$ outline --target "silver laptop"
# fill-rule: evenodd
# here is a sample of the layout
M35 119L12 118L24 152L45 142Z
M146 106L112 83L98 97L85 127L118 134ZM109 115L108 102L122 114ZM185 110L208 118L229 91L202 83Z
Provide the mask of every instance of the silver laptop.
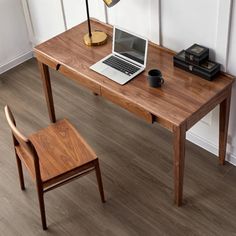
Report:
M112 54L109 55L96 63L90 67L93 70L122 85L126 83L132 79L144 70L146 66L147 54L148 44L148 40L144 38L131 33L117 27L114 27L113 34L113 39Z

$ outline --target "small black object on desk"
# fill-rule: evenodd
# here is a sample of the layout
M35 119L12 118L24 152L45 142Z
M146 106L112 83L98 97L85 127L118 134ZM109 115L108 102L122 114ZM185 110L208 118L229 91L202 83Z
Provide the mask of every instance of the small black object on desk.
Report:
M182 50L181 52L174 56L174 66L178 67L185 70L197 75L205 79L209 80L213 80L213 79L220 71L220 64L215 62L208 59L209 57L209 49L200 45L196 44L195 44L186 50Z
M161 87L164 82L164 79L163 79L161 71L157 69L153 69L149 71L148 74L148 79L150 87L155 87L153 88Z
M201 65L201 63L209 59L209 48L207 48L203 46L197 45L199 44L194 44L186 50L185 51L185 58L186 62L197 65Z

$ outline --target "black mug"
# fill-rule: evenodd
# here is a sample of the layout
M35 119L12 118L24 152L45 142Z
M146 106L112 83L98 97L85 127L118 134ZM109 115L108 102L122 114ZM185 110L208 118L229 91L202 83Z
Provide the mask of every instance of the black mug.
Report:
M149 85L152 87L162 87L160 86L164 83L164 79L163 79L161 71L157 69L153 69L148 72L148 77Z

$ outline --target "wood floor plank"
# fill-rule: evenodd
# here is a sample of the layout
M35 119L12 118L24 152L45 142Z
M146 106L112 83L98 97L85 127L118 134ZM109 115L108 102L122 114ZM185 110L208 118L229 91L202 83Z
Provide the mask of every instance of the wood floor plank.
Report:
M30 181L29 175L25 173L26 192L20 190L10 131L4 117L3 108L6 103L10 105L15 115L17 122L26 135L49 124L47 110L36 61L32 59L5 73L0 76L0 221L0 235L84 235L130 236L135 235L188 235L236 235L236 168L228 163L224 166L219 166L217 157L187 141L186 150L186 161L184 191L184 206L180 208L176 207L173 202L173 177L172 134L157 125L148 124L130 113L81 87L74 82L66 79L55 71L51 71L55 108L58 119L66 117L74 124L81 134L92 147L99 157L107 202L102 204L99 197L95 176L93 173L55 190L45 195L46 210L49 228L47 232L41 230L40 218L37 197L34 184Z

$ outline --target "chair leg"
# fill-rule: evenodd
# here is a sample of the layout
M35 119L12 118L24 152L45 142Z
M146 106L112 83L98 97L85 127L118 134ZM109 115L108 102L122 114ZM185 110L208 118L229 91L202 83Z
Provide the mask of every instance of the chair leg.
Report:
M104 193L102 180L101 173L99 165L99 163L98 158L95 162L95 168L96 174L98 185L99 190L101 198L101 200L104 204L105 202L105 200Z
M42 187L37 184L37 188L39 203L41 217L42 225L43 230L46 230L47 228L46 218L45 209L44 199L44 195Z
M16 153L16 158L18 169L20 184L21 190L25 190L24 178L23 173L22 164L20 159Z

